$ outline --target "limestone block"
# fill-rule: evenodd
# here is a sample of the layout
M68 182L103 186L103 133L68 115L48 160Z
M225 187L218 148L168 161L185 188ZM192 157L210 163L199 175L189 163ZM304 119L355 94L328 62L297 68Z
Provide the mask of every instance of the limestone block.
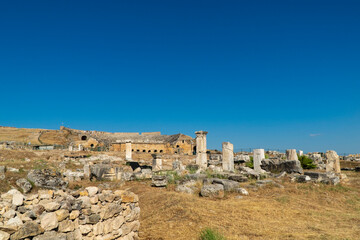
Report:
M15 206L19 206L23 205L24 195L23 195L20 193L15 193L14 195L13 193L12 204Z
M53 229L57 227L58 227L58 222L56 213L52 212L50 213L46 213L43 217L42 215L41 222L41 227L46 231L52 230Z

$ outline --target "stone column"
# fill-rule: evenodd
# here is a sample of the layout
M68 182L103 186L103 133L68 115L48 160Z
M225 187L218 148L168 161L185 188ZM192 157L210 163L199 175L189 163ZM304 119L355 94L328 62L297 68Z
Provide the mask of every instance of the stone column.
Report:
M84 175L86 178L90 178L90 165L87 163L85 163L83 168L84 170Z
M198 131L194 133L196 134L196 164L200 166L201 168L206 169L207 167L207 155L206 150L207 152L206 140L206 136L208 132L204 131Z
M330 150L328 151L327 151L325 155L326 155L326 172L333 172L336 174L341 174L340 161L338 154L337 155L336 151Z
M83 151L84 149L84 148L80 143L79 145L78 151L79 149L79 151Z
M127 140L125 144L126 151L126 155L125 159L129 161L133 160L132 159L132 145L130 140Z
M73 151L73 146L70 145L68 151Z
M229 142L223 142L222 145L222 166L224 171L234 171L234 159L233 144L232 144Z
M265 154L264 149L254 149L253 152L253 162L254 170L259 173L261 172L261 161L265 159Z
M156 171L154 172L162 170L162 162L161 155L155 154L153 156L152 171Z
M287 149L286 152L286 159L289 160L298 160L298 158L297 154L296 149Z
M303 156L304 155L302 150L299 150L299 156Z

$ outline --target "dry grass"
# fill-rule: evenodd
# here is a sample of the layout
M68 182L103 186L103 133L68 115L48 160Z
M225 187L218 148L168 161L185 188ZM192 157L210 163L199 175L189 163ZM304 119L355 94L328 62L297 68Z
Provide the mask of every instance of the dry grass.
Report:
M138 182L127 183L126 186L139 195L141 211L141 239L153 240L158 239L198 239L200 231L207 227L215 229L224 234L229 239L359 239L360 231L360 173L351 173L349 185L330 186L319 184L296 184L288 182L281 183L286 187L283 189L269 186L257 191L250 192L250 196L239 199L235 198L236 194L227 194L224 200L211 200L194 195L190 195L174 192L171 187L167 189L157 189L150 187L150 183Z

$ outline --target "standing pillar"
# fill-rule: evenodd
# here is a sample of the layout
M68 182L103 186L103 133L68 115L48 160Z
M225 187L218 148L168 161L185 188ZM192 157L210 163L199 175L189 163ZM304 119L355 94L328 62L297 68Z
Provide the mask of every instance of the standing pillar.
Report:
M325 155L326 155L327 160L326 161L326 172L333 172L336 174L341 174L340 161L338 154L337 155L336 151L330 150L331 151L327 151Z
M196 134L196 164L200 166L201 168L206 169L207 167L207 155L206 150L207 152L206 140L206 136L208 132L204 131L198 131L194 133Z
M223 142L222 145L222 166L224 171L234 171L234 159L233 144L232 144L229 142Z
M265 159L265 154L264 149L254 149L253 152L253 162L254 170L259 173L261 172L261 161Z
M84 170L84 175L86 178L90 178L90 165L87 163L85 163L83 168Z
M133 160L132 159L132 145L130 140L127 140L125 144L126 155L125 159L129 161Z
M153 158L152 171L161 171L162 169L162 162L161 155L155 154L154 153Z
M304 155L302 150L299 150L299 156L303 156Z
M289 160L298 160L298 158L297 154L296 149L287 149L286 152L286 159Z

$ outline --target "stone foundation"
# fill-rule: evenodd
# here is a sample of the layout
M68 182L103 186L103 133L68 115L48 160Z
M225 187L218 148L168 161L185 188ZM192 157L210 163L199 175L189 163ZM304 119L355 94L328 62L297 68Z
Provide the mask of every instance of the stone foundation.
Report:
M6 193L1 195L0 202L0 238L5 240L30 239L36 240L55 239L73 240L82 239L124 239L128 240L133 239L138 239L140 209L138 201L138 196L131 192L120 190L113 191L109 190L100 190L96 187L89 187L82 191L78 191L66 192L62 190L41 190L36 194L24 195L17 190L13 189Z

